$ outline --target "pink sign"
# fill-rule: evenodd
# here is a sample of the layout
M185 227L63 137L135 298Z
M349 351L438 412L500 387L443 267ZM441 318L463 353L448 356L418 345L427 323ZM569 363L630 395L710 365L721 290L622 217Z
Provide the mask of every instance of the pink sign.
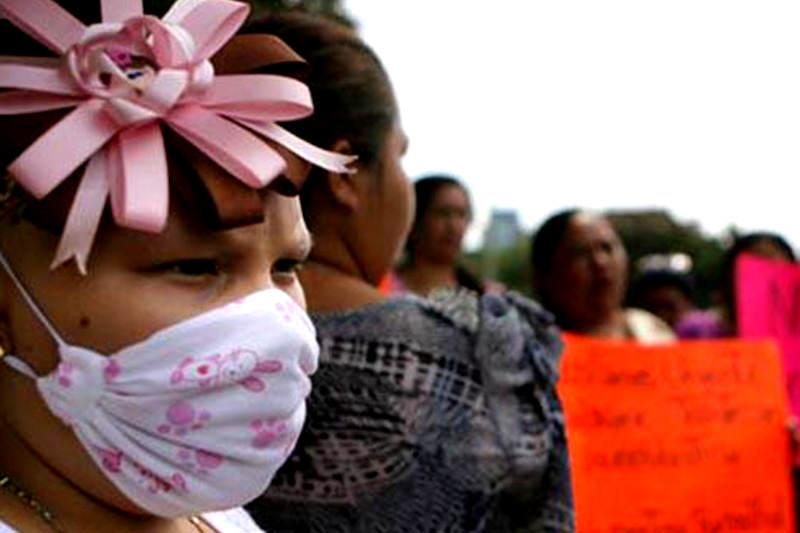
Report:
M800 415L800 266L787 262L761 259L744 255L737 260L736 269L736 302L737 323L740 336L748 338L771 338L777 341L781 349L785 379L791 411L796 415Z

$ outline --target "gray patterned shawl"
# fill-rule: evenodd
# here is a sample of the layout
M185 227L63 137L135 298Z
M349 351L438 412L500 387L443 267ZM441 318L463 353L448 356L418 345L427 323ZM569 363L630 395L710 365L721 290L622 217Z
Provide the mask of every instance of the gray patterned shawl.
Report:
M478 296L467 291L443 293L430 300L406 297L350 311L313 316L322 348L320 369L314 377L306 427L293 456L278 473L267 493L248 507L253 516L268 532L507 532L516 531L573 532L572 501L562 413L554 388L560 343L551 318L536 303L515 294Z

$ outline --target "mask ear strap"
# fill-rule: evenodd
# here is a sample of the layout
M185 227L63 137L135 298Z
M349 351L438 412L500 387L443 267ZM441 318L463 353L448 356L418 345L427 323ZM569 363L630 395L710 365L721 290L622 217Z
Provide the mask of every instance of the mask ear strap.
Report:
M0 263L13 282L20 294L26 302L31 310L55 341L60 348L67 345L40 307L39 307L14 271L4 254L0 250Z
M39 377L29 365L24 361L14 356L6 355L2 359L5 364L27 377L35 380Z

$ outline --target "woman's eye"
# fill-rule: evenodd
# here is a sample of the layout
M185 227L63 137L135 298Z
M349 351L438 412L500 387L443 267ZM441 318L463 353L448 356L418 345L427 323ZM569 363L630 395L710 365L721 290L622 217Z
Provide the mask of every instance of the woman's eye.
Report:
M220 267L217 261L210 259L189 259L187 260L181 260L163 264L158 269L164 272L189 277L212 276L220 275Z
M300 261L292 259L283 259L275 262L273 266L273 275L280 276L285 278L290 276L293 279L302 268L304 264Z

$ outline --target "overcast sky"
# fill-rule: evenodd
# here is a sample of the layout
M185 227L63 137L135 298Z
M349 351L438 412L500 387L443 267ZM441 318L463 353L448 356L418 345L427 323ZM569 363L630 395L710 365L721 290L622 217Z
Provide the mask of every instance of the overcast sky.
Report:
M478 222L469 242L476 243L492 207L517 209L527 230L539 223L550 213L562 207L619 208L667 207L682 221L697 221L706 232L718 233L733 223L744 230L769 229L785 234L797 247L800 235L800 2L764 0L479 0L345 0L348 11L359 22L363 36L383 60L394 83L411 146L404 165L412 177L431 171L445 171L461 177L472 190Z

